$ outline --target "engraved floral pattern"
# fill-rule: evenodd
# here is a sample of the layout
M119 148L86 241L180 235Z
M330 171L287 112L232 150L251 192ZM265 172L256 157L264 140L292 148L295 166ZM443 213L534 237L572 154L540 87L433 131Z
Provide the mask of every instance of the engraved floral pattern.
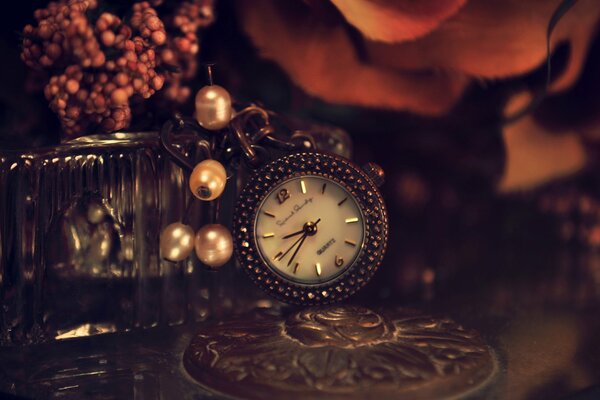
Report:
M284 331L290 338L294 339L307 346L314 347L335 346L345 348L353 348L391 340L395 329L393 325L378 314L369 309L361 307L349 307L339 306L317 311L313 309L307 309L291 315L286 322Z
M250 398L260 398L267 394L283 398L299 398L312 397L335 398L344 395L399 398L426 398L455 395L478 386L493 374L495 363L492 353L476 333L465 329L449 319L431 317L406 309L380 312L357 306L331 306L323 308L311 308L295 312L285 318L273 312L261 311L204 328L194 339L185 354L184 363L193 377L205 385L225 393Z

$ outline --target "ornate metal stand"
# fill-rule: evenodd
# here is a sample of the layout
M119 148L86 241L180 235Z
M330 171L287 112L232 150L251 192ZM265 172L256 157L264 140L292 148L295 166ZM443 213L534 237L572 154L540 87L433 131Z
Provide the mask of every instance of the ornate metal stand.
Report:
M493 353L476 332L467 330L447 318L435 318L405 309L377 312L367 308L354 306L333 306L295 311L286 316L267 310L257 311L203 328L192 340L184 355L184 365L191 376L208 389L236 397L258 399L266 397L292 399L319 398L436 399L464 395L483 387L494 377L497 370L497 362Z

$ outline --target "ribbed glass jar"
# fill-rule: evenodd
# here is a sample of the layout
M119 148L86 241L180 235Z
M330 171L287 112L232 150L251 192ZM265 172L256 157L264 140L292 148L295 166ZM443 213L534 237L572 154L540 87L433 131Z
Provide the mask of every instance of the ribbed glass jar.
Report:
M117 133L109 135L83 137L55 147L23 152L0 152L0 345L26 344L49 340L165 325L177 325L189 320L202 320L209 316L245 309L261 296L231 262L216 274L201 267L195 256L177 264L160 259L158 246L160 233L165 226L182 219L191 197L184 172L165 156L156 133ZM237 186L229 183L223 198L220 222L228 226ZM203 225L206 204L194 200L190 205L189 222L195 230ZM195 136L180 135L177 140L183 151L194 151Z

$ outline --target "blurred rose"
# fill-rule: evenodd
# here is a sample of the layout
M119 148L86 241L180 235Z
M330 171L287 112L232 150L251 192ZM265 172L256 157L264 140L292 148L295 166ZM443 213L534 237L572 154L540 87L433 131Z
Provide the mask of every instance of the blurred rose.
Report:
M315 1L239 0L239 9L242 25L262 55L278 63L300 87L310 94L329 102L409 111L427 115L439 115L448 111L472 81L493 80L522 75L539 67L544 61L546 53L546 29L551 15L561 0L419 0L347 0ZM560 21L553 34L552 49L562 43L570 44L570 55L566 67L553 83L552 90L558 91L569 87L578 77L600 16L600 9L597 0L580 0Z

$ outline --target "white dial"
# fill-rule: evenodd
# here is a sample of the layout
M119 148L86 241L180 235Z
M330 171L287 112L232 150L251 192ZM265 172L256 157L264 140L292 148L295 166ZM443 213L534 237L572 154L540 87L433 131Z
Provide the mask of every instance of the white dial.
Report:
M255 231L259 252L270 268L290 281L302 284L317 284L327 282L336 277L353 264L361 249L364 239L364 217L354 197L344 187L332 180L318 176L307 175L292 178L280 184L270 191L258 208L255 224Z

